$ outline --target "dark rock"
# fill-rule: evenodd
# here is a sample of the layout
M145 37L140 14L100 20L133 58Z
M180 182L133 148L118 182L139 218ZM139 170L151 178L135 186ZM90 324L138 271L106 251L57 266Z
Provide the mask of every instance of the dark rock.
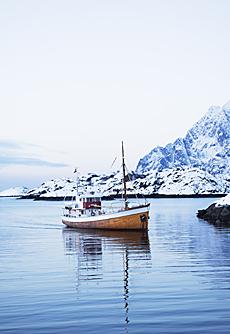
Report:
M218 206L217 206L214 204L216 203L212 204L206 209L200 210L198 210L197 215L197 217L205 220L209 222L219 226L221 225L226 226L230 226L230 205Z

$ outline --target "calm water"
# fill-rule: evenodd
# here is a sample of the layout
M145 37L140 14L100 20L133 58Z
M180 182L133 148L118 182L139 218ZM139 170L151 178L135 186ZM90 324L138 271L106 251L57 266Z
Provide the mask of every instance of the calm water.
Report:
M215 227L197 219L195 214L197 210L208 206L215 199L157 199L151 201L151 219L148 234L119 232L92 232L71 230L63 227L60 221L62 203L46 202L35 202L28 200L0 199L0 333L38 333L42 334L61 333L177 333L230 333L230 229Z

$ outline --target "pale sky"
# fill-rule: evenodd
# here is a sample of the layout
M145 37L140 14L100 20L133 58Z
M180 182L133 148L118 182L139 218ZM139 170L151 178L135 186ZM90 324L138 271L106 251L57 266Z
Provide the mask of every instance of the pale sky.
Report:
M109 172L114 157L120 154L121 139L125 142L128 167L134 170L140 158L151 151L157 145L163 146L179 137L183 137L191 126L203 116L211 105L224 105L230 98L230 0L118 0L114 1L106 0L0 0L0 108L1 112L0 131L0 189L16 185L35 186L53 177L61 177L72 176L74 166L78 166L81 173L92 172Z

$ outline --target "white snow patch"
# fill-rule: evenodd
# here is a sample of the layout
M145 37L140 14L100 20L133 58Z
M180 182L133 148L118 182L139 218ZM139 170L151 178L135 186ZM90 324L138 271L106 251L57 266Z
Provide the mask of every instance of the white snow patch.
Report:
M26 194L28 192L28 188L24 187L11 187L11 188L4 190L0 192L0 197L19 197Z
M216 202L215 206L221 206L230 205L230 194L228 194L228 195L222 198Z
M224 111L228 113L229 111L230 113L230 99L222 108Z

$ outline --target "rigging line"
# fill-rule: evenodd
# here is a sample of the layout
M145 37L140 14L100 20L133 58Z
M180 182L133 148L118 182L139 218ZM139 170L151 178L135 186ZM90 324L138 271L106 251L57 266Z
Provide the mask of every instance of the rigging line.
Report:
M110 170L112 168L115 163L117 159L117 157L115 157L110 167Z
M123 179L121 178L120 182L121 186L120 192L121 194L121 199L123 200L124 199L124 195L122 187L123 183ZM122 166L122 165L121 163L119 170L119 172L121 172Z
M125 205L125 209L128 209L128 205L127 190L126 186L125 171L125 158L124 149L123 140L122 142L122 167L123 179L124 195Z
M68 197L68 202L71 202L71 206L73 206L76 201L76 193L75 196L73 191L71 195L70 194L68 189L65 190L65 195L63 201L64 199L64 204L67 200ZM76 185L77 186L73 188L77 190L77 194L78 196L79 180L79 167L75 167L73 173L74 175L76 172L76 180L72 179L72 183L74 184L75 183Z
M127 175L129 180L132 184L132 187L134 191L135 196L139 203L140 203L138 195L136 190L134 186L133 187L133 183L130 177L130 173L131 174L128 169L126 165L125 166L127 173ZM141 196L144 198L144 197L142 194Z
M140 200L138 199L142 198L145 202L146 204L147 202L146 197L141 193L137 193L136 189L133 185L133 181L132 184L132 185L136 198L137 199L139 204L140 204ZM130 174L131 174L128 169L127 166L125 166L127 171L128 177L130 182L132 181L129 175Z
M140 204L140 200L139 199L138 194L134 186L133 187L133 183L130 177L130 173L131 174L129 170L130 169L128 169L126 164L124 164L126 172L127 172L128 182L129 180L132 184L132 186L134 193L134 194L139 204ZM122 193L122 200L124 196L123 192L122 191L121 195ZM140 194L143 199L144 199L144 195L142 194ZM122 163L120 166L120 169L122 169ZM122 181L121 179L121 183L122 185Z

